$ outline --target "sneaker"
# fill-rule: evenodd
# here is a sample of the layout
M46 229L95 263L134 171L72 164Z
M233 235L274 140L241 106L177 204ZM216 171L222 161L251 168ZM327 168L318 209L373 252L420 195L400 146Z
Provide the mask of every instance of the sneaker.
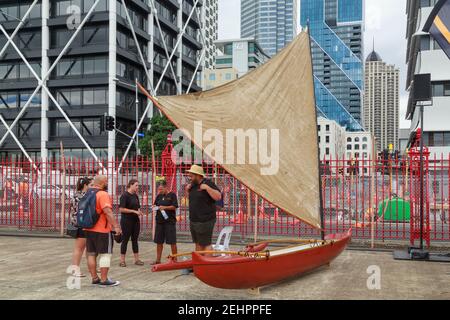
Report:
M107 280L103 282L99 282L99 285L103 287L112 287L117 286L121 283L118 281L112 281L114 280L107 279Z
M101 281L100 278L95 278L97 279L93 279L92 282L93 285L97 285L100 284Z

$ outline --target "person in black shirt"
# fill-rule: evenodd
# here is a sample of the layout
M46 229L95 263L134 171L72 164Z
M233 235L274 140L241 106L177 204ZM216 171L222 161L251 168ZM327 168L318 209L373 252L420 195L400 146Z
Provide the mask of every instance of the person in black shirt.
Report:
M158 187L158 194L154 202L154 211L156 211L155 221L156 220L154 241L157 245L157 256L156 261L151 264L157 264L161 263L161 257L162 255L164 242L170 245L172 254L177 254L176 225L176 210L178 207L178 203L176 194L172 192L169 192L165 181L160 181Z
M137 194L139 186L138 181L132 178L127 185L127 190L120 198L120 202L119 209L121 213L121 217L122 239L121 248L120 267L126 267L125 257L127 249L128 242L131 236L132 244L132 248L134 255L136 265L141 266L145 264L139 259L139 250L138 241L140 230L140 221L139 217L143 215L140 209L140 202Z
M189 214L191 235L197 251L211 250L212 236L216 219L216 201L220 200L222 196L219 188L210 180L205 178L203 168L197 165L193 165L188 171L191 183L187 185L186 190L189 194Z

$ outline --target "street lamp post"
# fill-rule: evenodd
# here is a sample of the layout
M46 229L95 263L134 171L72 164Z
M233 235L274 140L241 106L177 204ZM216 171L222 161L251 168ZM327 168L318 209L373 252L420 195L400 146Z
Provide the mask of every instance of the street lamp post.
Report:
M135 106L136 118L136 128L138 131L138 133L136 136L136 156L139 156L140 152L139 151L139 128L138 130L139 123L139 107L138 88L138 80L139 79L135 78Z

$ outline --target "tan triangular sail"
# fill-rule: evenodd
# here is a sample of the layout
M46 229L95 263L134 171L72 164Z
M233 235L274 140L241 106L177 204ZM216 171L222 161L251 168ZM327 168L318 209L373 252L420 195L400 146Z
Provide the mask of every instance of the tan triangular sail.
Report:
M262 129L279 129L279 170L274 175L261 175L261 169L268 166L260 164L248 164L248 155L246 164L232 164L224 163L212 152L208 155L217 162L227 171L256 193L286 212L297 217L315 227L320 228L320 210L317 129L312 68L308 33L301 33L291 44L265 64L241 78L217 88L207 91L187 95L158 97L156 101L157 107L178 127L190 133L193 142L197 145L204 145L199 137L194 136L194 122L201 121L203 130L214 129L219 130L223 137L227 137L227 129L257 130ZM219 143L225 155L226 141ZM269 132L268 143L271 137Z

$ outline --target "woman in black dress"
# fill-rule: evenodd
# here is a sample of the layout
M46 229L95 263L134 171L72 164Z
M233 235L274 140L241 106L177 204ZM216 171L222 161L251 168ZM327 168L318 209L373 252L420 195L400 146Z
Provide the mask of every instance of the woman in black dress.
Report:
M138 195L139 185L137 179L131 179L128 184L126 192L121 195L120 202L121 221L122 235L120 265L122 267L126 267L125 258L129 239L131 238L133 251L136 265L141 266L145 264L139 259L139 251L138 240L140 232L140 216L142 216L142 212L140 210L140 203Z

